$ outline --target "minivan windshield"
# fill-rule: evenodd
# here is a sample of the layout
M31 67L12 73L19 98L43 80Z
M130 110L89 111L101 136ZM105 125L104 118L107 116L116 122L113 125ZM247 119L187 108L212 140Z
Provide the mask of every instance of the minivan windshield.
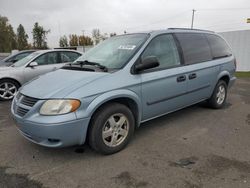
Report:
M74 63L81 61L97 63L109 69L119 69L123 67L130 59L141 45L145 42L148 37L148 34L126 34L128 35L115 36L105 40L95 47L88 51L83 55L77 59Z
M34 52L29 55L18 61L11 66L14 67L20 67L26 64L27 63L36 56L42 53L40 52Z

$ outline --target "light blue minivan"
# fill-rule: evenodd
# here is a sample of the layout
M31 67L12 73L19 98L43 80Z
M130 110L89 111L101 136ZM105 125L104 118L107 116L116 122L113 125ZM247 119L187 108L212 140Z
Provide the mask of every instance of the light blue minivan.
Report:
M202 101L207 101L210 106L217 109L223 107L225 103L228 89L235 80L234 73L236 69L236 61L228 45L223 38L211 31L183 29L170 28L165 30L128 34L109 38L86 53L75 61L58 70L39 77L23 86L13 100L11 110L20 132L25 138L37 144L49 147L60 147L84 144L86 140L94 150L104 154L111 154L119 151L127 145L132 136L134 131L141 123Z

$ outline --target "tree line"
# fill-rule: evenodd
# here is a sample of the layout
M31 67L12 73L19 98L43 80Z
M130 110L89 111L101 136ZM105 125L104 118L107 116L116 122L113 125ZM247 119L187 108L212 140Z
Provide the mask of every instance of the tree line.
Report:
M68 38L66 35L60 37L59 41L59 45L60 47L77 46L90 46L98 44L99 42L104 40L110 37L116 36L116 33L110 33L109 35L106 33L102 34L99 29L93 29L92 32L92 38L83 34L84 35L70 34Z
M9 22L8 18L0 15L0 52L9 52L14 49L22 50L29 49L46 49L48 48L47 41L47 35L50 31L51 30L46 30L36 22L34 25L32 32L33 41L32 43L28 43L28 39L29 37L24 28L22 24L21 24L17 27L17 31L15 33L12 26Z
M47 40L47 36L50 32L50 30L47 30L37 22L34 25L32 31L32 43L28 42L29 37L25 30L24 26L20 23L15 32L12 26L9 22L8 18L0 15L0 52L10 52L15 49L21 50L32 49L47 49L48 47ZM92 29L92 37L87 36L83 35L71 34L67 37L66 35L61 36L59 40L59 47L78 46L83 46L96 45L101 41L107 39L108 37L112 37L116 35L116 33L112 33L108 34L106 33L102 34L99 29Z

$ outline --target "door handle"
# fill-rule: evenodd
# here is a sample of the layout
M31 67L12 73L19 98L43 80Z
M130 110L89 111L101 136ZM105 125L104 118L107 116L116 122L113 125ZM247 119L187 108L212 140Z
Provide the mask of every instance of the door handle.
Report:
M196 73L193 73L189 75L189 80L194 79L197 77Z
M177 78L177 82L182 82L186 80L186 76L184 75L179 76Z

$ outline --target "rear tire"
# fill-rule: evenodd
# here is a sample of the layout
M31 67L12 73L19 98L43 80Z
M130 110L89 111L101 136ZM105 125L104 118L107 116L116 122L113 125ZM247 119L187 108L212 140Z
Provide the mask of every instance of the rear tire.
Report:
M218 83L217 83L215 88L211 97L208 101L208 105L212 108L216 109L220 109L221 108L225 105L227 96L227 87L228 89L226 82L222 80L219 80Z
M134 132L135 122L133 114L128 107L122 104L118 103L109 103L98 110L94 115L91 122L89 133L89 144L93 150L106 155L115 153L121 150L126 147L130 140Z
M2 79L4 80L0 80L0 100L3 101L12 100L16 94L20 86L16 81L9 79Z

